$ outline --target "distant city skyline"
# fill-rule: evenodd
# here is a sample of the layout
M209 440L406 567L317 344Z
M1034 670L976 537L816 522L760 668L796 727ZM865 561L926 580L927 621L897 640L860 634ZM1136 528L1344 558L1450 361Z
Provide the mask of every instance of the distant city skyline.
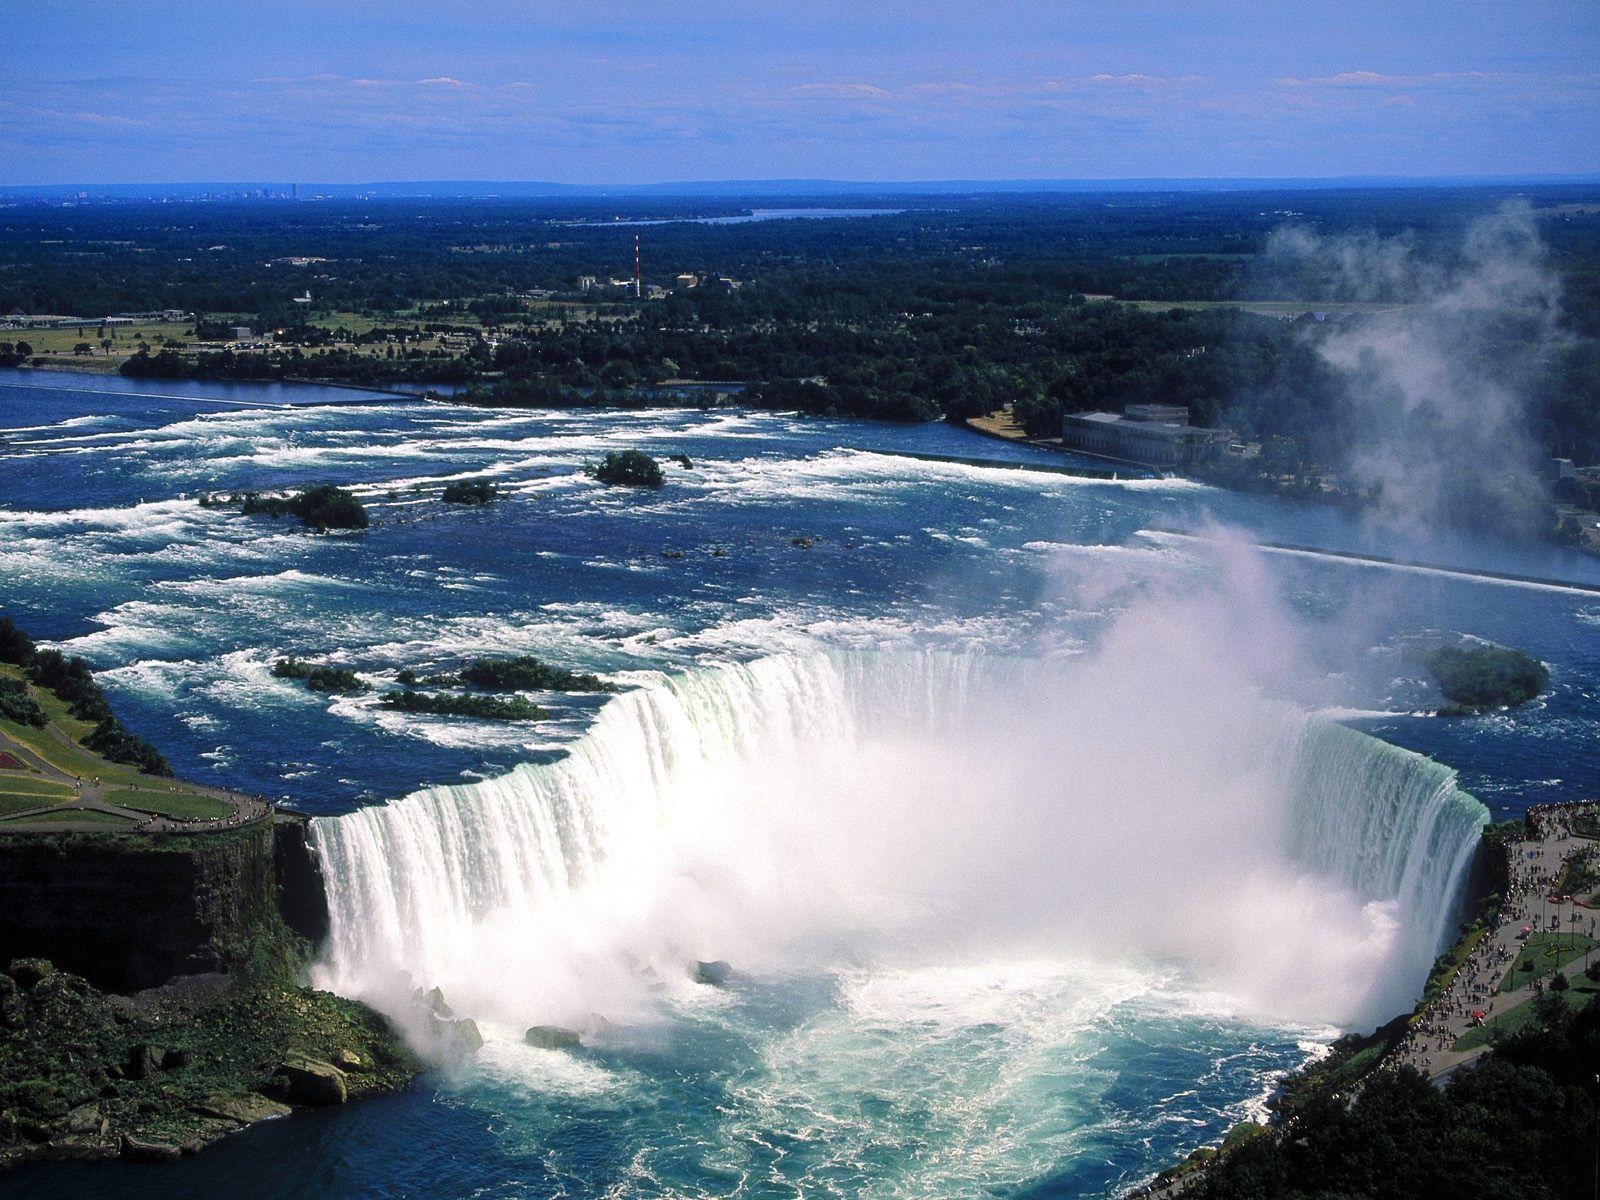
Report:
M1580 3L1352 3L1332 5L1150 3L876 4L750 2L744 5L573 1L558 8L509 0L430 0L406 6L285 0L268 7L196 0L152 0L133 9L92 0L60 0L44 12L12 15L0 92L0 185L256 181L542 180L586 185L729 179L928 180L1286 178L1566 175L1600 171L1600 4Z

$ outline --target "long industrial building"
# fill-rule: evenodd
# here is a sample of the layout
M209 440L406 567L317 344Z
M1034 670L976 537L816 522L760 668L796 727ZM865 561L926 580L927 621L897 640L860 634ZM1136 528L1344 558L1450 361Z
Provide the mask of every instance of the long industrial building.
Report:
M1177 405L1140 404L1127 406L1123 413L1098 412L1069 414L1063 418L1062 439L1064 448L1091 455L1154 466L1185 467L1216 460L1227 440L1226 431L1189 425L1189 408Z

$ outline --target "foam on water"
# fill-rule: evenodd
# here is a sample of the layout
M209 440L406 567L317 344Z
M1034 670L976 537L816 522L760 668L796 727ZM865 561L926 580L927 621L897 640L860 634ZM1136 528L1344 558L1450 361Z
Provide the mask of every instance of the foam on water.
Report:
M903 428L737 412L511 412L361 398L337 407L277 409L264 390L201 388L254 403L201 411L180 385L112 399L13 397L0 450L0 565L9 610L97 668L123 717L191 775L261 790L325 814L386 796L408 797L316 829L345 914L319 978L405 1009L402 969L480 1021L489 1040L480 1065L378 1109L356 1110L283 1158L274 1200L320 1190L334 1162L369 1172L342 1195L380 1195L404 1178L439 1194L722 1195L1112 1195L1256 1111L1273 1080L1351 1024L1387 1017L1410 1001L1449 907L1455 853L1481 814L1441 769L1301 717L1266 695L1284 696L1459 763L1507 815L1593 777L1594 598L1409 574L1365 644L1386 648L1367 662L1306 665L1255 611L1235 620L1231 596L1164 640L1162 618L1120 622L1135 596L1216 590L1215 550L1136 534L1217 511L1273 541L1341 544L1317 513L1165 481L1104 481L908 458L879 450L1027 457L941 426ZM481 654L520 653L603 674L635 690L610 700L535 696L557 715L530 727L398 714L368 696L321 697L269 670L283 654L356 668L381 692L404 666L429 674ZM1419 720L1427 683L1393 662L1396 634L1513 639L1552 664L1552 690L1536 707L1466 722ZM184 501L178 493L287 489L325 481L353 488L374 510L366 535L328 538ZM1265 581L1321 615L1374 576L1334 561L1276 556ZM690 455L659 494L602 488L584 472L607 448ZM614 1022L574 1056L520 1045L528 1022L587 1022L594 1011ZM470 513L437 501L451 479L495 478L506 500ZM737 967L725 990L691 984L684 963L716 955ZM414 1145L433 1137L466 1150L421 1164ZM1263 667L1246 680L1217 667L1255 656ZM1197 671L1168 670L1208 644Z
M554 1094L610 1107L626 1150L628 1189L696 1196L734 1193L973 1198L1063 1171L1084 1192L1126 1181L1128 1139L1172 1145L1259 1108L1276 1074L1352 1021L1388 1015L1394 988L1415 989L1447 924L1483 811L1436 763L1265 702L1228 721L1233 750L1209 762L1193 748L1217 743L1218 726L1202 714L1192 738L1159 703L1149 722L1188 758L1165 769L1123 760L1117 777L1133 779L1116 803L1070 717L1079 667L967 655L836 653L634 676L637 688L611 701L566 758L314 823L314 840L328 879L333 928L317 981L416 1021L408 989L440 984L454 1008L480 1019L490 1040L482 1079L535 1137ZM514 1044L528 1023L589 1024L597 1011L609 1021L579 1064ZM1026 715L1049 697L1062 707L1061 744L1021 766L992 757L996 747L1038 743ZM663 1106L663 1060L717 1098L691 1113ZM1139 742L1150 730L1113 695L1091 686L1103 720ZM739 971L727 990L693 985L686 963L727 956ZM1000 724L1014 741L965 735Z

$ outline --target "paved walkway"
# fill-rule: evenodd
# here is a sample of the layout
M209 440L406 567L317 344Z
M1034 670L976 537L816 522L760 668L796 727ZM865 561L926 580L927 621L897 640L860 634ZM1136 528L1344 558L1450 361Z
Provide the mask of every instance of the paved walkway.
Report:
M41 797L39 806L5 814L0 820L0 830L8 832L57 832L84 828L83 823L42 821L30 818L81 811L98 812L123 818L140 832L205 832L239 827L270 818L274 810L262 797L194 784L179 784L153 778L139 785L146 791L166 791L174 795L196 795L230 804L232 813L212 819L177 818L110 802L112 790L122 790L122 784L114 787L98 778L82 779L58 768L23 743L0 730L0 748L23 764L24 771L0 770L0 791L6 778L56 783L72 790L73 798L54 802ZM81 753L85 752L52 724L47 731L66 748Z
M1453 1049L1456 1041L1480 1022L1473 1014L1483 1012L1485 1022L1537 996L1553 975L1543 972L1536 981L1503 994L1498 987L1525 944L1524 930L1595 935L1600 911L1576 898L1551 894L1567 858L1600 843L1571 834L1573 820L1581 815L1595 816L1600 804L1587 802L1530 807L1527 818L1533 837L1507 845L1510 887L1491 933L1483 938L1457 973L1446 993L1419 1015L1400 1050L1390 1060L1415 1066L1437 1082L1488 1051L1488 1045L1465 1051ZM1569 977L1581 976L1588 959L1584 955L1560 968Z

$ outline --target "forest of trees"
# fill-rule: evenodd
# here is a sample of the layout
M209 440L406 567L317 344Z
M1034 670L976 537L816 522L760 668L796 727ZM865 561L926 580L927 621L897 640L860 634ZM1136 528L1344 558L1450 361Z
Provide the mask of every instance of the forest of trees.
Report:
M69 209L21 206L0 213L0 311L87 313L172 307L195 313L197 334L238 322L281 331L271 351L143 349L124 365L125 374L156 377L305 378L369 385L393 383L470 385L465 399L488 404L630 406L709 403L706 393L657 387L664 380L740 380L739 404L905 421L967 417L1010 404L1030 432L1054 433L1064 412L1154 400L1189 404L1197 422L1222 424L1262 445L1270 470L1307 477L1336 460L1353 431L1342 424L1344 379L1317 351L1323 339L1372 318L1336 310L1345 301L1402 303L1413 298L1400 278L1342 279L1311 262L1269 254L1274 232L1293 226L1326 236L1403 237L1417 255L1446 267L1461 256L1465 227L1509 199L1506 188L1390 189L1228 193L886 197L860 203L897 210L871 219L629 225L684 213L687 201L343 201L320 204L111 205ZM1482 333L1472 352L1490 371L1512 362L1540 452L1600 462L1600 220L1589 188L1550 185L1517 192L1540 212L1539 235L1565 292L1559 331L1504 322ZM741 286L701 286L640 303L603 281L631 273L634 233L643 233L646 282L670 287L681 272ZM1272 299L1333 306L1324 319L1285 320L1220 305ZM413 336L420 329L455 332L467 345L423 350ZM342 314L360 314L364 332L336 329ZM580 275L602 280L598 293L578 294ZM736 209L723 198L699 206L708 213ZM1219 307L1157 308L1181 300ZM290 300L309 289L315 308ZM526 304L535 288L555 297Z

